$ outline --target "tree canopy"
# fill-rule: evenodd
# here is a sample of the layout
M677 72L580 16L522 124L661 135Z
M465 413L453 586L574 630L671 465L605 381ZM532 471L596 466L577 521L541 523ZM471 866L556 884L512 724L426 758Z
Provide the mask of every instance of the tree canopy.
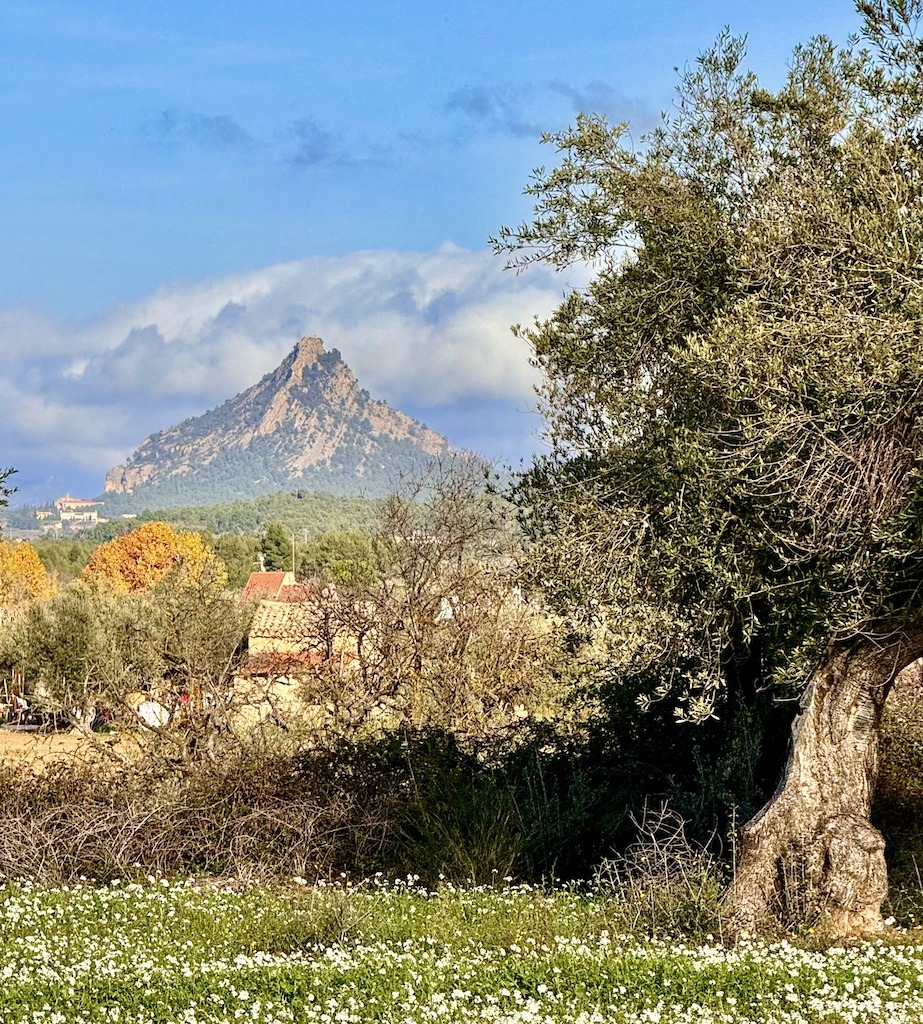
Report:
M83 573L85 580L102 582L117 593L128 593L149 588L175 570L186 580L197 580L207 570L221 573L221 569L212 550L206 547L200 535L190 531L175 531L166 523L150 522L102 545L93 552Z
M658 693L678 688L684 717L708 716L728 674L743 662L764 681L802 682L831 640L906 627L921 618L921 450L923 261L923 48L915 34L920 2L859 3L866 20L861 38L844 50L822 36L795 50L784 86L770 93L744 67L744 42L726 34L682 74L674 109L641 145L600 117L581 116L570 130L547 136L560 161L527 189L537 200L533 222L501 232L497 245L513 254L513 263L595 260L600 270L586 291L572 293L549 319L522 330L545 377L541 392L550 449L521 480L517 494L523 521L542 547L536 575L568 605L617 622L622 665L637 670L656 665Z
M260 542L260 550L263 556L263 564L266 571L275 571L294 570L294 543L293 534L280 523L274 522L269 524Z
M299 563L299 571L302 576L327 575L344 583L373 579L377 571L377 558L372 541L367 534L356 531L324 531L304 546Z
M0 614L22 606L33 600L50 595L54 590L54 585L33 546L27 543L0 540Z

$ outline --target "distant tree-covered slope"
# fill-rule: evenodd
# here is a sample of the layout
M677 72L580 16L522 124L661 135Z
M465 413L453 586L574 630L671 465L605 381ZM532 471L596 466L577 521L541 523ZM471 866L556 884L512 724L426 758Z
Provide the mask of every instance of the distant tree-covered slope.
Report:
M309 539L325 531L370 531L374 523L382 500L358 496L345 496L313 491L274 492L257 498L205 505L180 505L164 508L147 508L131 514L131 518L122 518L122 512L108 498L100 502L100 513L107 521L77 534L68 534L61 541L89 540L96 543L110 539L145 521L162 521L180 529L205 530L217 534L258 534L270 523L276 522L303 536L306 530ZM5 511L4 517L12 528L25 531L36 530L40 525L34 505Z
M278 523L303 537L306 531L309 539L322 532L352 530L370 533L377 519L381 499L304 492L286 493L280 492L252 499L202 506L180 507L145 512L138 518L159 520L184 529L205 530L215 533L253 534L262 532L271 523Z
M299 565L318 537L342 536L351 537L372 534L379 519L381 500L299 492L267 495L260 498L207 506L196 506L144 511L128 519L117 517L79 534L57 538L46 537L35 540L34 545L45 568L64 583L81 574L93 551L102 543L151 521L166 522L176 529L199 531L228 567L230 585L242 587L250 570L257 568L261 538L271 526L281 527L286 537L294 536L297 546L297 561Z

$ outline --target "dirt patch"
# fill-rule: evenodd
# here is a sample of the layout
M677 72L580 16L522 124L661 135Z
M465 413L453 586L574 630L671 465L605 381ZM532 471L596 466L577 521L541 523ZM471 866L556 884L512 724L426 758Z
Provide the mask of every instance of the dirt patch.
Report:
M39 770L53 762L65 759L94 759L102 756L98 746L76 731L50 733L22 732L0 729L0 762L13 765L27 765Z

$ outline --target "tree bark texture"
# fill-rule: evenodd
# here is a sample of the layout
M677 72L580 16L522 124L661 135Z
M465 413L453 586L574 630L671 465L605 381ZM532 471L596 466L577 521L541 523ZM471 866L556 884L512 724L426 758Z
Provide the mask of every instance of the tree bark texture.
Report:
M728 897L729 924L732 934L821 922L830 933L840 936L867 934L882 928L881 906L888 892L883 838L868 820L877 772L879 727L885 700L897 674L920 654L918 636L903 635L885 644L866 639L851 644L831 647L825 660L810 679L793 730L793 741L781 788L742 830L734 882Z

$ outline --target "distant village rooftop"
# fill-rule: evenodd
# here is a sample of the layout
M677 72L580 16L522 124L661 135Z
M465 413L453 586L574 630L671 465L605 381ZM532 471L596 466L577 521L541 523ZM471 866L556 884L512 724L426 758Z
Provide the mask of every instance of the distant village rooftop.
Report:
M68 495L57 499L54 504L57 509L61 512L66 511L89 509L98 505L97 501L87 499L75 498Z

